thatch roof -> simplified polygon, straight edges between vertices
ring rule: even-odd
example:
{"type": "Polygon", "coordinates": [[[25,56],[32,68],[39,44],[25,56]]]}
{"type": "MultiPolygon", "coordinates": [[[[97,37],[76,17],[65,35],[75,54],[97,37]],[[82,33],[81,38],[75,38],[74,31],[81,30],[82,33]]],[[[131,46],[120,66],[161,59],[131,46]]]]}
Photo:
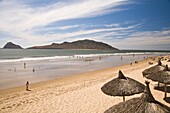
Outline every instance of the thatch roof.
{"type": "Polygon", "coordinates": [[[163,66],[161,62],[162,61],[158,61],[158,64],[154,66],[144,70],[142,73],[144,77],[146,77],[150,74],[160,72],[158,71],[163,71],[165,68],[164,64],[163,66]]]}
{"type": "Polygon", "coordinates": [[[119,76],[116,78],[103,85],[101,89],[105,94],[112,96],[129,96],[131,95],[140,93],[144,91],[145,86],[139,82],[131,78],[127,77],[126,78],[120,70],[119,72],[119,76]]]}
{"type": "Polygon", "coordinates": [[[168,68],[168,65],[166,65],[166,68],[162,71],[158,71],[160,72],[150,74],[147,76],[145,77],[152,80],[155,81],[162,83],[170,84],[170,72],[168,68]]]}
{"type": "Polygon", "coordinates": [[[150,91],[149,87],[149,83],[147,81],[147,85],[145,89],[145,90],[141,96],[141,97],[131,99],[113,106],[104,112],[105,113],[170,113],[170,108],[155,100],[150,91]]]}

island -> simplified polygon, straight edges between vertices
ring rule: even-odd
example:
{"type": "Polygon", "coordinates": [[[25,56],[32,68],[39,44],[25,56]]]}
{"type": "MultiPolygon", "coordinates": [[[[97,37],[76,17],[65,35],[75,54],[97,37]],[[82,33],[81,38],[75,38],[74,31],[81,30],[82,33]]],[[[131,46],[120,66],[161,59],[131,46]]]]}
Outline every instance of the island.
{"type": "Polygon", "coordinates": [[[6,45],[2,48],[5,49],[21,49],[23,48],[19,45],[17,45],[11,42],[6,43],[8,44],[4,44],[6,45]]]}
{"type": "Polygon", "coordinates": [[[112,46],[102,42],[98,42],[93,40],[84,39],[86,40],[80,40],[72,42],[65,42],[58,44],[60,43],[52,43],[51,45],[37,46],[30,47],[27,49],[89,49],[104,50],[118,50],[117,48],[113,47],[112,46]]]}

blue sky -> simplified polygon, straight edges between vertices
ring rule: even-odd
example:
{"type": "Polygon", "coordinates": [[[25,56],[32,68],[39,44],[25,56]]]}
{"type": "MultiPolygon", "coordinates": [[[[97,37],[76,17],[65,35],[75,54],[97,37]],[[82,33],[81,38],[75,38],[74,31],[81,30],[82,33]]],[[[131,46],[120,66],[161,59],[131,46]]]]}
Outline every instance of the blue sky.
{"type": "Polygon", "coordinates": [[[28,47],[36,45],[41,45],[54,43],[60,43],[66,41],[70,42],[77,40],[90,39],[107,43],[117,48],[122,49],[143,49],[147,50],[158,49],[170,50],[170,0],[0,0],[0,47],[3,47],[6,42],[11,41],[24,47],[28,47]]]}

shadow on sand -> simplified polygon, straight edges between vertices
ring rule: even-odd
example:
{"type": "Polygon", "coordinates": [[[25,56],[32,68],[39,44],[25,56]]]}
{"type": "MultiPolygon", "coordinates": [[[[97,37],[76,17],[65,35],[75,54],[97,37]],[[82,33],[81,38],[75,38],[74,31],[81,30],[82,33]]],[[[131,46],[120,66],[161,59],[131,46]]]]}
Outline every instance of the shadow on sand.
{"type": "Polygon", "coordinates": [[[32,91],[29,89],[27,90],[25,91],[32,91]]]}
{"type": "MultiPolygon", "coordinates": [[[[164,86],[159,86],[161,87],[154,87],[155,90],[158,90],[164,92],[164,86]]],[[[170,86],[167,86],[167,93],[170,93],[170,86]]]]}
{"type": "Polygon", "coordinates": [[[170,97],[166,97],[166,98],[163,99],[168,103],[170,103],[170,97]]]}
{"type": "MultiPolygon", "coordinates": [[[[164,92],[164,86],[159,86],[161,87],[154,87],[155,90],[158,90],[164,92]]],[[[166,97],[166,98],[163,99],[168,103],[170,103],[170,97],[166,97]]],[[[167,86],[167,93],[170,93],[170,86],[167,86]]]]}

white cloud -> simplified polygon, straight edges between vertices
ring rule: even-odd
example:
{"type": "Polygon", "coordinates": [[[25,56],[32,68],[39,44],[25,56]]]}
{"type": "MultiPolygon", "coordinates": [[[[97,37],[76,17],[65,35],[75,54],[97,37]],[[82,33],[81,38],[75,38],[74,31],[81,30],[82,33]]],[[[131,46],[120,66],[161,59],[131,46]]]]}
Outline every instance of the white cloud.
{"type": "MultiPolygon", "coordinates": [[[[50,5],[43,7],[32,7],[29,5],[23,3],[25,2],[19,2],[19,0],[13,0],[7,1],[9,0],[5,0],[0,2],[0,31],[3,32],[7,32],[9,36],[10,36],[23,40],[28,40],[34,42],[34,43],[39,41],[38,40],[42,37],[41,39],[42,43],[44,41],[53,40],[49,38],[46,37],[53,37],[58,35],[58,34],[54,35],[54,36],[50,34],[52,33],[47,32],[44,36],[40,36],[36,34],[35,33],[36,30],[40,28],[44,28],[48,25],[54,22],[58,22],[58,21],[71,19],[78,18],[85,18],[90,17],[107,14],[108,13],[123,10],[116,7],[123,4],[126,4],[128,0],[104,0],[106,1],[98,0],[86,0],[78,2],[66,3],[58,3],[50,5]]],[[[85,31],[76,32],[77,35],[90,33],[96,32],[99,30],[90,30],[92,31],[88,31],[84,32],[85,31]]],[[[59,28],[65,30],[72,28],[77,27],[80,25],[76,25],[72,26],[65,26],[59,28]]],[[[68,35],[74,36],[73,34],[67,33],[66,35],[70,36],[68,35]]],[[[59,36],[63,35],[64,34],[59,35],[59,36]]]]}
{"type": "Polygon", "coordinates": [[[123,49],[129,48],[132,49],[147,49],[145,50],[150,49],[164,49],[169,50],[170,48],[166,48],[162,45],[166,45],[170,44],[170,30],[164,30],[162,31],[148,31],[134,32],[126,38],[119,40],[120,39],[116,40],[113,40],[113,44],[117,46],[122,48],[123,49]]]}
{"type": "Polygon", "coordinates": [[[117,27],[121,25],[117,23],[113,24],[107,24],[104,26],[109,27],[117,27]]]}
{"type": "Polygon", "coordinates": [[[68,26],[64,26],[58,27],[58,29],[65,30],[73,28],[75,28],[80,27],[85,25],[70,25],[68,26]]]}
{"type": "MultiPolygon", "coordinates": [[[[91,39],[99,41],[103,41],[111,45],[120,49],[142,49],[149,50],[147,49],[156,50],[154,49],[161,50],[170,50],[170,47],[168,46],[166,46],[170,44],[170,30],[154,31],[142,31],[138,32],[134,30],[136,28],[134,27],[129,27],[122,29],[121,29],[114,31],[112,28],[110,29],[105,30],[98,32],[98,30],[93,34],[87,35],[83,35],[81,38],[80,36],[76,37],[73,39],[68,37],[67,40],[71,41],[83,39],[91,39]]],[[[133,25],[131,26],[135,26],[137,25],[133,25]]]]}
{"type": "MultiPolygon", "coordinates": [[[[57,37],[58,37],[63,40],[67,40],[71,38],[80,37],[84,35],[85,38],[87,35],[99,34],[99,38],[100,36],[100,34],[103,33],[103,35],[108,35],[109,32],[109,34],[110,36],[114,34],[113,33],[119,35],[118,32],[122,32],[124,31],[126,33],[130,30],[134,28],[138,27],[139,24],[135,24],[137,25],[133,25],[125,27],[108,28],[105,28],[101,29],[103,28],[97,29],[85,30],[81,30],[73,32],[65,33],[60,33],[48,34],[50,35],[46,36],[52,40],[56,39],[57,40],[56,36],[57,37]],[[106,33],[107,31],[108,33],[106,33]],[[110,33],[111,31],[112,33],[110,33]]],[[[43,40],[45,40],[44,38],[43,40]]]]}
{"type": "Polygon", "coordinates": [[[78,18],[92,16],[96,16],[96,14],[96,13],[93,12],[98,12],[97,14],[101,14],[99,13],[101,12],[103,14],[107,13],[107,9],[108,9],[111,7],[119,5],[128,0],[107,0],[103,1],[97,0],[86,0],[86,1],[78,3],[76,2],[77,3],[66,4],[59,6],[58,2],[57,4],[56,4],[40,8],[35,8],[35,9],[22,4],[18,4],[15,0],[15,2],[10,1],[3,1],[6,3],[1,3],[2,6],[5,6],[0,8],[1,12],[0,14],[2,18],[0,19],[1,21],[0,26],[1,24],[4,28],[6,24],[7,25],[12,24],[17,25],[16,28],[21,28],[25,30],[32,29],[33,27],[44,26],[57,21],[75,18],[78,18]]]}

